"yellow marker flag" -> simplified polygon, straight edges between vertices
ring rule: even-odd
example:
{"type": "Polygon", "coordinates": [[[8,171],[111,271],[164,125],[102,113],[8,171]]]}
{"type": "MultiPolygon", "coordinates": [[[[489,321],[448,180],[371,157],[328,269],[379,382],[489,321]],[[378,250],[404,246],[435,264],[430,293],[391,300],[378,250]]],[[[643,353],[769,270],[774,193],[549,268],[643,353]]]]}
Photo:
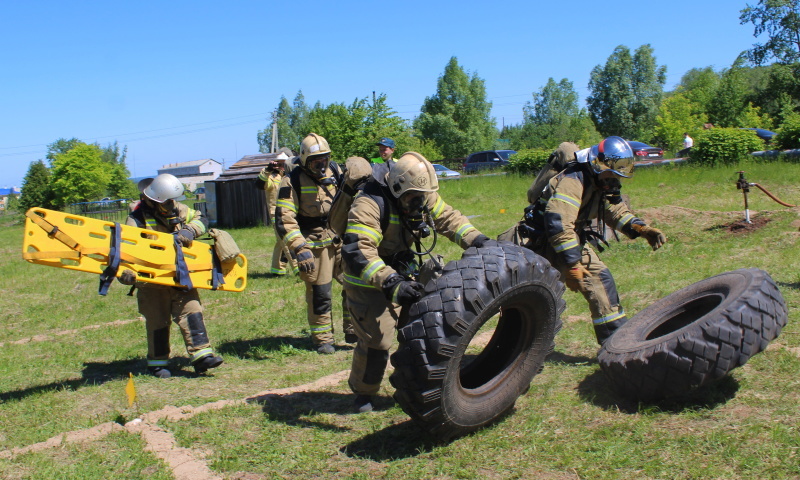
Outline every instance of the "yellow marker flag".
{"type": "Polygon", "coordinates": [[[126,393],[128,398],[129,407],[132,406],[136,399],[136,392],[133,378],[132,373],[129,373],[129,379],[125,388],[126,393]]]}
{"type": "Polygon", "coordinates": [[[503,214],[506,213],[506,209],[500,209],[499,213],[503,214]]]}

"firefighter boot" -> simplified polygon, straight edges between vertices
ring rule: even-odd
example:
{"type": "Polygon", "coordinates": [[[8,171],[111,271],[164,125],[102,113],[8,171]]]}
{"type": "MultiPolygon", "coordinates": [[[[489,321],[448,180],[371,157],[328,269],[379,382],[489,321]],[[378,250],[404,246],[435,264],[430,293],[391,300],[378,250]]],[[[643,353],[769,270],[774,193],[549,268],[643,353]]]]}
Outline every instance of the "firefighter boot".
{"type": "Polygon", "coordinates": [[[158,378],[165,379],[171,377],[171,373],[167,368],[161,367],[147,367],[150,374],[158,378]]]}
{"type": "Polygon", "coordinates": [[[354,411],[357,413],[361,413],[368,412],[373,410],[372,397],[368,395],[357,395],[354,402],[354,411]]]}
{"type": "Polygon", "coordinates": [[[210,354],[205,356],[193,363],[194,368],[196,373],[199,374],[205,373],[208,370],[217,367],[223,363],[223,359],[221,357],[210,354]]]}
{"type": "Polygon", "coordinates": [[[333,342],[328,342],[318,345],[317,352],[321,354],[331,354],[335,353],[335,350],[333,342]]]}

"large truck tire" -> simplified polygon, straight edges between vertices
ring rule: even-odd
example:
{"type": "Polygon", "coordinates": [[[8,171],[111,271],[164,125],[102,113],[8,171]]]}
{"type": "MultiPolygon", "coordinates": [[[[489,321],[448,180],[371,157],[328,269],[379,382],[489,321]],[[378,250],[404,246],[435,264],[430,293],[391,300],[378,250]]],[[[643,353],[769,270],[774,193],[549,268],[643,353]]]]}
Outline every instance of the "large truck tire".
{"type": "Polygon", "coordinates": [[[695,388],[707,385],[725,376],[733,369],[746,363],[753,355],[764,350],[770,342],[778,336],[787,321],[787,306],[775,283],[766,271],[752,268],[722,273],[688,286],[654,303],[634,316],[605,343],[598,353],[598,361],[607,378],[622,395],[635,400],[653,401],[685,393],[695,388]]]}
{"type": "Polygon", "coordinates": [[[394,398],[409,416],[440,441],[456,438],[493,422],[511,410],[519,396],[527,391],[534,376],[542,370],[545,358],[553,349],[555,335],[561,328],[560,316],[566,306],[563,298],[564,286],[559,280],[559,273],[543,258],[528,250],[502,241],[496,246],[466,249],[461,260],[447,263],[442,276],[426,284],[424,297],[409,309],[409,321],[398,330],[399,348],[390,358],[394,369],[390,381],[396,390],[394,398]],[[492,337],[483,347],[480,341],[472,341],[479,335],[483,338],[492,337]]]}

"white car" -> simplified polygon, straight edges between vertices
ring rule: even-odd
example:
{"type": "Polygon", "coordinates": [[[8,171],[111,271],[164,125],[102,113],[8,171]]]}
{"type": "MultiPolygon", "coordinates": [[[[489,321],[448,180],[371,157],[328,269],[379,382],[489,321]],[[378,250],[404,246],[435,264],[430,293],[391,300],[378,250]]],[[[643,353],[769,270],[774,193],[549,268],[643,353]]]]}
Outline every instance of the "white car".
{"type": "Polygon", "coordinates": [[[441,178],[456,178],[454,179],[460,178],[461,174],[459,172],[451,170],[444,166],[439,164],[432,164],[435,170],[437,176],[441,178]]]}

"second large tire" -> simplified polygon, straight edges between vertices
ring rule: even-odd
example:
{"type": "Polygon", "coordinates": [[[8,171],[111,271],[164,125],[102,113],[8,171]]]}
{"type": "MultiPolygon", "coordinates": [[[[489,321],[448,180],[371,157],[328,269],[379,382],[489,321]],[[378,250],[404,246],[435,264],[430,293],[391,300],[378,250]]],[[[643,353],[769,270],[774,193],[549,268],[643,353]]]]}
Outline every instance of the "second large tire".
{"type": "Polygon", "coordinates": [[[512,409],[518,397],[527,390],[533,377],[542,370],[545,358],[552,350],[554,337],[561,325],[560,316],[566,306],[563,299],[564,286],[559,281],[559,274],[546,260],[532,252],[509,243],[501,243],[497,246],[466,250],[461,260],[447,263],[442,276],[426,285],[426,295],[410,309],[409,322],[398,331],[399,348],[390,358],[395,369],[389,379],[396,390],[394,398],[407,414],[436,438],[447,440],[466,434],[494,421],[512,409]],[[485,325],[488,333],[498,312],[500,316],[486,347],[471,343],[485,325]]]}
{"type": "Polygon", "coordinates": [[[653,401],[685,393],[694,388],[707,385],[721,378],[766,348],[769,342],[777,337],[787,322],[787,310],[785,302],[775,283],[767,273],[758,269],[741,269],[714,276],[686,287],[654,303],[634,316],[605,343],[598,353],[598,361],[605,375],[621,394],[634,400],[653,401]]]}

